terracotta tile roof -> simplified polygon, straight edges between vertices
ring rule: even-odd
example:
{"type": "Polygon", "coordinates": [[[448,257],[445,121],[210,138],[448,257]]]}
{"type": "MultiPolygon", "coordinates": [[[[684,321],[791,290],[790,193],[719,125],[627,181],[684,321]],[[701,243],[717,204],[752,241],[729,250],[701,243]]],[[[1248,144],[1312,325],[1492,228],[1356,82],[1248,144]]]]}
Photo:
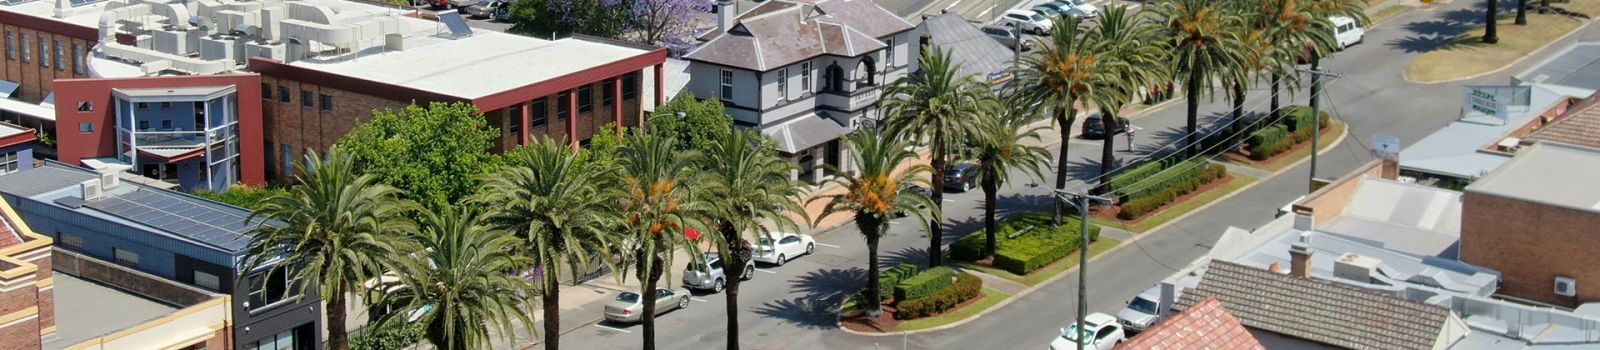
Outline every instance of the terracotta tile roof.
{"type": "Polygon", "coordinates": [[[1600,147],[1600,102],[1585,107],[1580,110],[1572,111],[1570,115],[1555,122],[1545,126],[1532,133],[1527,139],[1560,142],[1590,147],[1600,147]]]}
{"type": "Polygon", "coordinates": [[[1192,307],[1211,297],[1215,297],[1247,327],[1343,348],[1385,350],[1430,350],[1443,331],[1450,314],[1448,309],[1393,296],[1319,280],[1299,278],[1228,262],[1213,260],[1199,285],[1183,294],[1174,309],[1182,310],[1192,307]]]}
{"type": "Polygon", "coordinates": [[[773,0],[765,3],[738,16],[727,33],[709,33],[701,37],[710,41],[686,55],[687,59],[758,71],[767,71],[822,55],[854,57],[887,47],[885,42],[877,39],[915,28],[912,24],[867,0],[773,0]]]}
{"type": "Polygon", "coordinates": [[[1235,317],[1231,315],[1216,297],[1209,297],[1184,311],[1143,332],[1116,348],[1120,350],[1259,350],[1264,348],[1235,317]]]}

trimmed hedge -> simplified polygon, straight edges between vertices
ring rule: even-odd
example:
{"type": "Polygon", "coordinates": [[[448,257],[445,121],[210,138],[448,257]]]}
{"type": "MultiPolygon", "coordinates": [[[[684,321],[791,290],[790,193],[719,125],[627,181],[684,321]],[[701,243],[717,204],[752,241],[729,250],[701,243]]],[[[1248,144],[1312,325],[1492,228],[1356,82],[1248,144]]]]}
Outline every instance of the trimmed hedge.
{"type": "MultiPolygon", "coordinates": [[[[892,268],[884,271],[879,274],[880,297],[881,301],[889,300],[893,295],[893,290],[900,282],[910,278],[918,274],[921,270],[920,266],[912,263],[902,263],[892,268]]],[[[866,293],[865,289],[860,293],[866,293]]]]}
{"type": "MultiPolygon", "coordinates": [[[[1025,275],[1039,268],[1054,262],[1077,250],[1081,240],[1078,234],[1079,222],[1072,218],[1064,218],[1062,226],[1052,227],[1050,214],[1042,212],[1029,212],[1008,219],[1000,223],[997,233],[997,250],[991,266],[1019,275],[1025,275]],[[1018,230],[1031,227],[1028,231],[1015,238],[1006,238],[1018,230]]],[[[981,258],[982,250],[985,243],[985,235],[980,231],[962,238],[952,245],[952,259],[967,261],[975,261],[981,258]]],[[[1091,241],[1098,240],[1101,227],[1091,225],[1089,233],[1091,241]]]]}
{"type": "Polygon", "coordinates": [[[1164,169],[1159,173],[1136,177],[1121,175],[1125,178],[1131,178],[1138,181],[1122,187],[1114,187],[1121,195],[1121,199],[1123,203],[1140,201],[1152,197],[1161,197],[1169,188],[1178,187],[1202,177],[1205,171],[1207,162],[1202,159],[1194,159],[1175,163],[1171,166],[1164,169]]]}
{"type": "Polygon", "coordinates": [[[957,272],[947,267],[936,267],[924,271],[902,281],[894,287],[895,300],[900,301],[918,299],[950,287],[952,283],[951,278],[957,272]]]}
{"type": "Polygon", "coordinates": [[[1199,176],[1185,178],[1180,181],[1175,181],[1153,193],[1138,199],[1124,202],[1120,205],[1121,211],[1118,212],[1117,217],[1123,220],[1132,220],[1160,208],[1168,203],[1201,187],[1206,184],[1226,176],[1226,167],[1220,164],[1211,164],[1204,167],[1197,166],[1193,168],[1201,171],[1199,176]]]}
{"type": "MultiPolygon", "coordinates": [[[[981,279],[973,275],[965,273],[961,273],[956,276],[956,280],[946,288],[937,291],[922,298],[905,300],[897,303],[894,319],[904,320],[928,317],[951,309],[962,303],[977,297],[982,287],[981,279]]],[[[949,281],[948,276],[943,279],[949,281]]]]}
{"type": "MultiPolygon", "coordinates": [[[[1313,135],[1311,128],[1313,121],[1310,107],[1297,105],[1284,108],[1282,119],[1278,123],[1253,132],[1247,141],[1249,145],[1250,158],[1254,160],[1264,160],[1282,153],[1301,143],[1308,141],[1313,135]]],[[[1326,129],[1329,125],[1329,114],[1323,111],[1320,115],[1319,127],[1326,129]]]]}

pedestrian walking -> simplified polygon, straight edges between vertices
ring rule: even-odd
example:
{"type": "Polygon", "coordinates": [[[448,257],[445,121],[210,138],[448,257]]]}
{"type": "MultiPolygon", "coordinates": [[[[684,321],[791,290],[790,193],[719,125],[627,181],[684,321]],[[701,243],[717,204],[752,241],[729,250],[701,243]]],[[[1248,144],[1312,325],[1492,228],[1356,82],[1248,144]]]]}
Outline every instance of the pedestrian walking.
{"type": "Polygon", "coordinates": [[[1125,133],[1127,137],[1128,145],[1128,151],[1132,153],[1135,149],[1134,140],[1135,135],[1135,131],[1140,129],[1142,129],[1130,123],[1127,127],[1125,133]]]}

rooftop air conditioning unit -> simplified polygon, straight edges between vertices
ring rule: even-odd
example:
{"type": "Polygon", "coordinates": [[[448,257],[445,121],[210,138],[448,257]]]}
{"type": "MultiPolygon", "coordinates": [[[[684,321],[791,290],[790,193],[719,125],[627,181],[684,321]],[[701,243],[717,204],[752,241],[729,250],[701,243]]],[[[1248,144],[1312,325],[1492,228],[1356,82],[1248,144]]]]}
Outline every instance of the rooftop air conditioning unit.
{"type": "Polygon", "coordinates": [[[120,179],[115,171],[108,171],[106,172],[100,173],[100,183],[102,189],[111,189],[116,188],[119,184],[120,179]]]}
{"type": "Polygon", "coordinates": [[[84,201],[89,202],[95,201],[101,198],[102,194],[101,181],[97,179],[98,180],[90,180],[80,183],[81,197],[82,195],[84,201]]]}
{"type": "Polygon", "coordinates": [[[1576,281],[1573,277],[1557,276],[1555,280],[1554,290],[1556,295],[1571,297],[1576,295],[1576,281]]]}

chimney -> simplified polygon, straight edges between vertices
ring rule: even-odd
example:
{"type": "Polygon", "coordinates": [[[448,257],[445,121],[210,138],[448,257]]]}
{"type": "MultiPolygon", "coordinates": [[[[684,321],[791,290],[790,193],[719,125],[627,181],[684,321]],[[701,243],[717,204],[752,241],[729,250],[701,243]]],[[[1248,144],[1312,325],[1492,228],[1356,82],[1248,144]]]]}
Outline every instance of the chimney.
{"type": "Polygon", "coordinates": [[[718,18],[718,33],[725,33],[733,26],[735,18],[737,17],[736,9],[731,7],[735,5],[734,0],[716,0],[715,2],[718,18]]]}
{"type": "Polygon", "coordinates": [[[1315,220],[1312,212],[1306,212],[1302,213],[1297,211],[1294,218],[1293,227],[1296,230],[1305,231],[1309,232],[1314,230],[1315,220]]]}
{"type": "Polygon", "coordinates": [[[1379,177],[1384,179],[1395,180],[1399,177],[1399,166],[1398,161],[1392,160],[1380,160],[1380,168],[1379,177]]]}
{"type": "Polygon", "coordinates": [[[1291,245],[1290,251],[1291,259],[1291,275],[1302,278],[1310,278],[1312,274],[1311,271],[1311,262],[1314,252],[1310,247],[1312,236],[1312,232],[1302,232],[1299,241],[1291,245]]]}

